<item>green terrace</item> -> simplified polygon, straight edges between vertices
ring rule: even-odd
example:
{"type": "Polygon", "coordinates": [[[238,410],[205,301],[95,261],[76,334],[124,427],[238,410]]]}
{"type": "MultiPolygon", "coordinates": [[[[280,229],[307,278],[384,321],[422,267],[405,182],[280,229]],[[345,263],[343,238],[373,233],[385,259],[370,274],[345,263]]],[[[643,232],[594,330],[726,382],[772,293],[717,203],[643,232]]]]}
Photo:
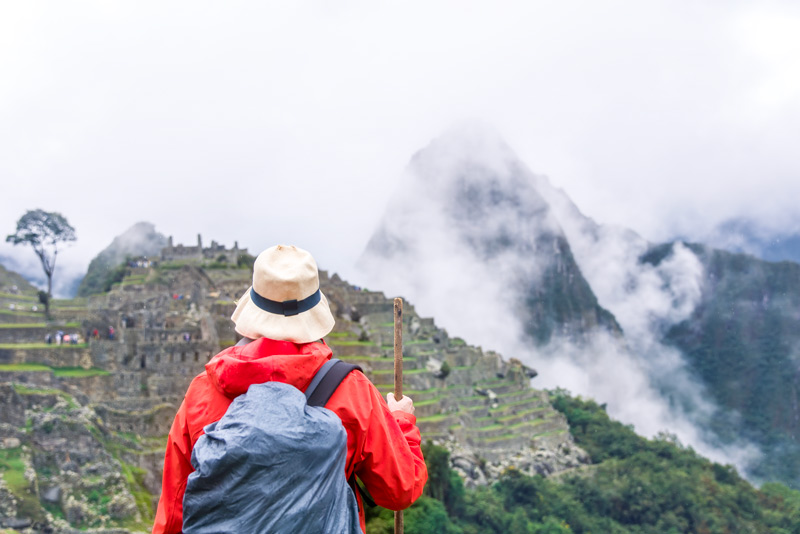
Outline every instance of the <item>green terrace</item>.
{"type": "Polygon", "coordinates": [[[529,415],[543,410],[547,410],[547,406],[537,406],[537,407],[525,410],[508,415],[503,416],[496,419],[499,422],[507,422],[511,420],[529,415]]]}
{"type": "Polygon", "coordinates": [[[0,309],[0,315],[10,315],[24,317],[29,317],[32,319],[37,319],[41,318],[44,313],[44,310],[39,311],[35,312],[28,310],[20,310],[0,309]]]}
{"type": "MultiPolygon", "coordinates": [[[[57,395],[63,398],[71,409],[77,409],[79,406],[71,395],[63,391],[51,388],[31,387],[21,384],[13,384],[13,387],[16,392],[21,395],[57,395]]],[[[50,411],[46,407],[43,411],[50,411]]]]}
{"type": "Polygon", "coordinates": [[[507,433],[498,436],[482,438],[480,439],[485,443],[493,443],[505,441],[514,439],[518,436],[515,434],[507,433]]]}
{"type": "Polygon", "coordinates": [[[69,322],[62,324],[50,324],[43,322],[37,322],[35,323],[0,323],[0,329],[27,328],[81,328],[81,324],[78,322],[69,322]]]}
{"type": "Polygon", "coordinates": [[[340,346],[377,346],[375,342],[371,341],[346,340],[341,340],[337,339],[338,340],[331,340],[331,345],[340,346]]]}
{"type": "Polygon", "coordinates": [[[513,385],[514,383],[501,378],[496,378],[489,380],[485,380],[477,383],[476,386],[486,388],[497,387],[503,385],[513,385]]]}
{"type": "Polygon", "coordinates": [[[538,397],[532,395],[531,397],[507,403],[500,403],[497,408],[493,409],[495,411],[502,411],[505,409],[523,405],[528,405],[535,401],[539,401],[538,397]]]}
{"type": "Polygon", "coordinates": [[[25,301],[38,302],[38,295],[13,294],[2,292],[0,292],[0,298],[5,298],[14,300],[25,301]]]}
{"type": "Polygon", "coordinates": [[[54,299],[51,301],[51,305],[57,308],[62,309],[73,309],[71,308],[81,309],[88,305],[88,297],[76,297],[71,299],[54,299]]]}
{"type": "Polygon", "coordinates": [[[111,375],[108,371],[96,368],[85,369],[78,367],[50,367],[42,364],[24,363],[17,364],[0,364],[0,372],[52,372],[55,377],[79,377],[102,376],[111,375]]]}
{"type": "MultiPolygon", "coordinates": [[[[454,413],[450,413],[440,414],[424,417],[420,417],[416,418],[417,424],[424,423],[434,423],[458,416],[458,413],[452,412],[454,413]]],[[[455,426],[461,426],[460,425],[455,426]]]]}
{"type": "MultiPolygon", "coordinates": [[[[393,358],[386,356],[351,356],[345,355],[340,357],[349,361],[368,361],[391,362],[393,358]]],[[[403,360],[406,361],[415,361],[418,359],[415,357],[404,357],[403,360]]]]}
{"type": "Polygon", "coordinates": [[[472,419],[477,423],[482,423],[495,420],[493,416],[489,415],[485,416],[479,417],[472,419]]]}
{"type": "Polygon", "coordinates": [[[250,266],[243,266],[239,267],[235,264],[224,262],[219,262],[212,260],[183,259],[185,260],[173,260],[161,262],[158,265],[157,270],[164,270],[168,271],[181,269],[186,266],[194,266],[202,268],[223,271],[234,271],[236,270],[249,271],[250,266]]]}
{"type": "Polygon", "coordinates": [[[26,385],[22,384],[15,383],[11,385],[18,394],[25,395],[67,395],[66,393],[60,390],[50,388],[30,387],[26,385]]]}
{"type": "MultiPolygon", "coordinates": [[[[403,374],[419,374],[429,372],[428,370],[423,368],[417,369],[408,369],[403,371],[403,374]]],[[[371,372],[375,375],[391,375],[395,372],[391,370],[374,370],[371,372]]]]}
{"type": "Polygon", "coordinates": [[[512,430],[516,430],[525,427],[531,427],[531,428],[539,426],[548,422],[548,420],[539,418],[541,419],[537,419],[530,421],[526,421],[518,423],[508,426],[508,428],[512,430]]]}
{"type": "Polygon", "coordinates": [[[0,343],[0,349],[15,350],[51,349],[52,350],[79,349],[84,349],[89,347],[88,343],[68,344],[57,345],[56,343],[48,344],[43,342],[41,343],[0,343]]]}
{"type": "MultiPolygon", "coordinates": [[[[451,391],[457,389],[462,389],[468,386],[454,384],[444,387],[437,387],[431,388],[424,390],[415,390],[407,389],[403,391],[410,396],[419,395],[424,395],[434,393],[451,391]]],[[[382,385],[377,387],[379,390],[384,388],[387,392],[392,390],[392,385],[382,385]]]]}
{"type": "Polygon", "coordinates": [[[480,427],[474,430],[477,432],[489,432],[502,429],[505,428],[503,424],[492,424],[481,427],[480,427]]]}
{"type": "Polygon", "coordinates": [[[537,435],[537,438],[546,437],[557,435],[561,435],[567,433],[567,429],[562,428],[558,428],[553,430],[547,431],[537,435]]]}
{"type": "Polygon", "coordinates": [[[417,407],[427,406],[429,405],[440,404],[442,401],[444,397],[441,396],[433,398],[416,402],[413,404],[417,407]]]}

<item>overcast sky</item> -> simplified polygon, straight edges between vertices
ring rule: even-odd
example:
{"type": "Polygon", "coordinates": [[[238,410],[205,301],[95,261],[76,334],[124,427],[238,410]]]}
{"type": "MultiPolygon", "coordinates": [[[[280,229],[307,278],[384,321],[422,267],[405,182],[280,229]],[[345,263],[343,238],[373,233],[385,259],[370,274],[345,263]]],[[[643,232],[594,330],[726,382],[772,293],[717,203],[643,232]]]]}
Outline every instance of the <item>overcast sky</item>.
{"type": "MultiPolygon", "coordinates": [[[[62,212],[76,229],[79,240],[59,257],[65,269],[80,270],[110,241],[137,221],[146,220],[177,241],[193,245],[197,233],[231,246],[235,240],[255,253],[277,242],[294,243],[313,252],[321,266],[347,276],[401,180],[402,172],[411,155],[457,121],[477,119],[495,127],[534,172],[545,175],[599,223],[625,225],[651,240],[704,229],[731,216],[751,216],[778,227],[800,219],[800,9],[789,2],[683,1],[571,1],[215,2],[45,2],[0,0],[0,235],[12,234],[16,220],[29,208],[62,212]]],[[[35,259],[32,252],[1,243],[0,252],[35,259]]]]}

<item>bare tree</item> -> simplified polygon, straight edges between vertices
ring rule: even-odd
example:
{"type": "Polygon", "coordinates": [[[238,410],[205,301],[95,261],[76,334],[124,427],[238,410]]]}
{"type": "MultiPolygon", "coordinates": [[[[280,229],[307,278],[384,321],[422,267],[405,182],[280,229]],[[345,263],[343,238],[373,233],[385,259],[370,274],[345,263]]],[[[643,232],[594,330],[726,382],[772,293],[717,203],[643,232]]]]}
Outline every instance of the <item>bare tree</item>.
{"type": "Polygon", "coordinates": [[[45,304],[47,314],[49,314],[49,306],[52,295],[52,279],[55,268],[59,244],[76,240],[75,230],[60,213],[44,211],[40,209],[27,211],[17,222],[16,233],[6,236],[6,241],[15,245],[22,244],[30,244],[39,258],[46,276],[48,284],[47,289],[47,298],[45,304]]]}

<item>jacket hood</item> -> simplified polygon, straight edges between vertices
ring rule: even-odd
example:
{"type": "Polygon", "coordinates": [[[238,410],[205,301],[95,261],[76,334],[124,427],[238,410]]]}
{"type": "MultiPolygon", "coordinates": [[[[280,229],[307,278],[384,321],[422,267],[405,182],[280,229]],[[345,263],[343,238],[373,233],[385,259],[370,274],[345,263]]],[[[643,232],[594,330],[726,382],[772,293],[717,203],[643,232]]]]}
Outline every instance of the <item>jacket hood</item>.
{"type": "Polygon", "coordinates": [[[260,338],[245,345],[234,346],[224,350],[214,357],[205,365],[206,373],[218,391],[231,399],[246,392],[250,385],[271,381],[276,381],[292,385],[301,391],[305,390],[316,372],[332,356],[332,351],[324,342],[296,343],[265,338],[260,338]]]}

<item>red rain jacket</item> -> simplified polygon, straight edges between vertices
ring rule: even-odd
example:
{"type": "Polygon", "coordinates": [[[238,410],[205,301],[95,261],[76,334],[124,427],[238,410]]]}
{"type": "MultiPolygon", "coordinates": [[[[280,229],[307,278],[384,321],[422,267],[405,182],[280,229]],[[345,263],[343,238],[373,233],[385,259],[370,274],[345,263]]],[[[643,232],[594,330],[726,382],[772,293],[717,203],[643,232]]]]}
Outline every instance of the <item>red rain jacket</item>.
{"type": "MultiPolygon", "coordinates": [[[[302,344],[261,338],[246,345],[230,347],[211,359],[205,366],[206,370],[194,378],[176,415],[168,439],[165,456],[162,491],[152,534],[182,532],[182,503],[188,476],[193,470],[190,461],[193,446],[207,425],[222,418],[233,399],[246,391],[251,384],[275,381],[286,383],[305,391],[317,370],[332,356],[331,349],[323,343],[317,342],[302,344]]],[[[390,412],[385,401],[372,383],[361,372],[352,372],[343,380],[325,406],[339,416],[347,432],[347,448],[346,475],[348,479],[354,473],[362,480],[377,505],[394,510],[406,509],[419,497],[427,480],[427,472],[420,446],[421,437],[414,416],[401,411],[390,412]]],[[[358,495],[361,530],[366,532],[363,505],[358,495]]]]}

